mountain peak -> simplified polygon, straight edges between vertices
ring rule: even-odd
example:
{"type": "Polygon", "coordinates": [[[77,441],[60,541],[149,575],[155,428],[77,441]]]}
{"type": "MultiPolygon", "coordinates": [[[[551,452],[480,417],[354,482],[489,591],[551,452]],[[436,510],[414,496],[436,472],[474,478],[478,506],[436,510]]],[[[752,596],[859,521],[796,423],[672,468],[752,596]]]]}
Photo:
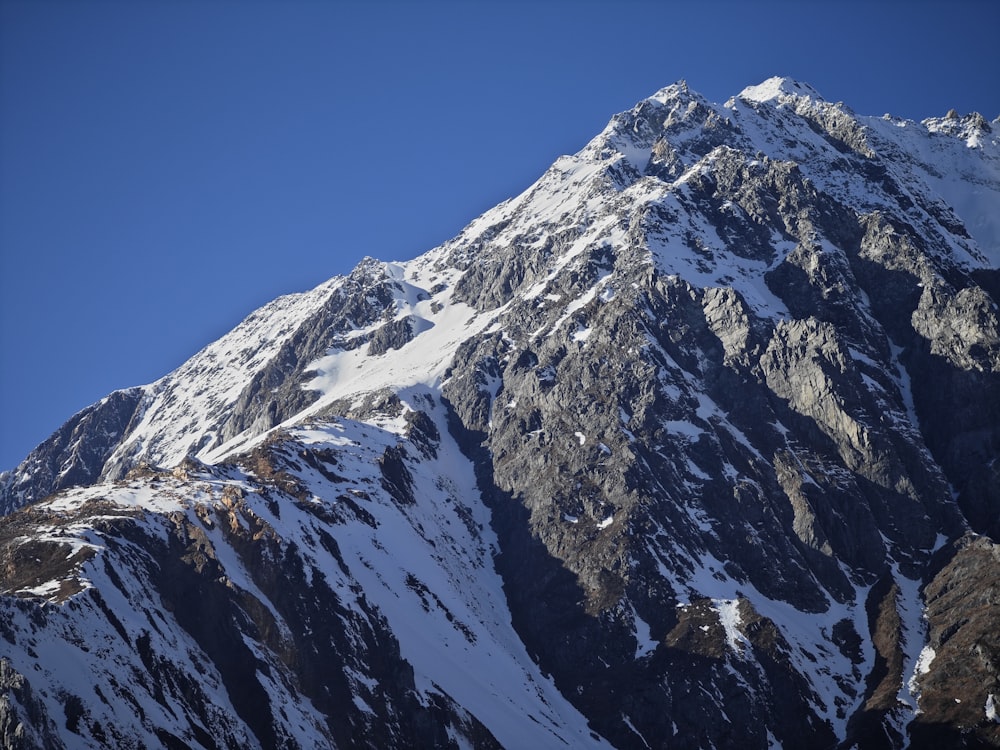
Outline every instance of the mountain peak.
{"type": "Polygon", "coordinates": [[[685,79],[681,79],[676,82],[660,89],[652,95],[647,98],[661,103],[666,103],[673,100],[690,97],[691,91],[685,79]]]}
{"type": "Polygon", "coordinates": [[[813,88],[809,85],[788,77],[774,76],[757,85],[746,87],[738,96],[742,99],[750,101],[763,102],[778,100],[786,97],[807,98],[822,101],[823,97],[813,88]]]}

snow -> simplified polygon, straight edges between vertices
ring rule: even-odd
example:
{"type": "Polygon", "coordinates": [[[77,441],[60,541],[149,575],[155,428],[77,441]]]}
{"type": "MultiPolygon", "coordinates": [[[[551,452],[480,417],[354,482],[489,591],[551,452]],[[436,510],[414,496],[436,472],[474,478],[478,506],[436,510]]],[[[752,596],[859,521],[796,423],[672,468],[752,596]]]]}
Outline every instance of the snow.
{"type": "Polygon", "coordinates": [[[759,84],[747,87],[737,96],[741,99],[762,103],[781,99],[785,97],[808,97],[820,100],[823,98],[810,86],[786,77],[772,77],[759,84]]]}
{"type": "Polygon", "coordinates": [[[742,619],[739,609],[740,604],[739,599],[712,599],[713,606],[724,629],[728,646],[734,652],[741,656],[744,646],[749,646],[749,641],[741,631],[742,619]]]}
{"type": "Polygon", "coordinates": [[[53,599],[60,589],[63,581],[56,579],[54,580],[46,581],[34,587],[27,587],[19,589],[14,593],[22,595],[28,595],[46,599],[53,599]]]}
{"type": "MultiPolygon", "coordinates": [[[[685,178],[683,177],[671,186],[664,186],[656,200],[684,219],[680,221],[651,228],[649,232],[649,242],[656,264],[662,271],[678,274],[691,285],[703,289],[732,287],[756,315],[771,317],[790,317],[787,306],[770,290],[764,280],[765,274],[779,264],[794,247],[796,243],[774,236],[771,241],[773,256],[769,261],[744,257],[735,252],[719,235],[717,229],[701,215],[686,212],[678,199],[678,191],[683,191],[685,178]],[[711,261],[692,248],[693,242],[700,242],[703,247],[711,249],[711,261]]],[[[712,157],[706,157],[691,169],[696,171],[705,169],[712,157]]]]}
{"type": "Polygon", "coordinates": [[[895,561],[891,563],[894,579],[900,591],[896,604],[901,620],[901,639],[903,650],[903,675],[897,698],[903,704],[907,705],[914,714],[918,711],[919,687],[919,679],[929,666],[935,654],[927,642],[927,624],[924,615],[923,601],[920,592],[920,581],[907,578],[900,573],[899,566],[895,561]]]}
{"type": "Polygon", "coordinates": [[[579,325],[576,331],[571,336],[572,341],[582,344],[586,342],[590,336],[593,330],[592,328],[579,325]]]}
{"type": "Polygon", "coordinates": [[[912,700],[911,706],[916,713],[920,713],[919,704],[920,692],[919,683],[920,677],[926,674],[930,671],[931,665],[936,655],[935,649],[928,644],[921,649],[915,663],[913,671],[906,683],[907,691],[912,700]]]}
{"type": "Polygon", "coordinates": [[[794,162],[816,186],[862,214],[878,210],[898,211],[898,196],[887,194],[853,169],[838,167],[829,144],[797,115],[801,113],[820,119],[836,118],[857,128],[872,151],[882,157],[894,184],[914,203],[905,220],[940,239],[959,263],[972,267],[1000,268],[1000,138],[995,132],[987,137],[971,138],[947,134],[934,119],[919,123],[889,118],[857,116],[840,105],[828,104],[810,87],[787,79],[774,78],[749,88],[725,105],[737,119],[747,143],[740,146],[747,154],[755,150],[767,154],[771,159],[794,162]],[[942,227],[928,211],[934,205],[951,207],[974,239],[972,243],[942,227]],[[757,109],[767,108],[767,117],[757,109]]]}
{"type": "Polygon", "coordinates": [[[206,437],[214,438],[214,423],[223,418],[256,373],[268,363],[306,320],[332,296],[343,283],[343,278],[335,278],[308,292],[280,297],[251,314],[232,331],[203,349],[173,372],[144,388],[144,404],[141,419],[125,440],[118,446],[110,460],[116,462],[131,454],[141,455],[155,465],[174,466],[206,437]]]}
{"type": "MultiPolygon", "coordinates": [[[[400,392],[414,388],[427,387],[433,389],[440,387],[455,350],[462,341],[488,329],[505,308],[481,314],[466,304],[451,302],[448,283],[446,289],[432,296],[426,290],[443,279],[453,281],[458,272],[442,273],[425,264],[414,263],[407,267],[406,297],[398,302],[398,318],[410,315],[427,322],[414,331],[415,337],[401,348],[380,357],[367,356],[367,347],[334,351],[310,364],[309,368],[316,376],[303,387],[320,393],[320,399],[303,411],[273,429],[288,429],[325,410],[332,402],[350,398],[358,403],[365,394],[384,389],[400,392]]],[[[244,451],[265,438],[265,434],[249,436],[242,434],[204,456],[206,461],[217,462],[236,451],[244,451]]],[[[403,273],[397,265],[393,273],[403,273]]]]}
{"type": "Polygon", "coordinates": [[[638,614],[633,607],[632,612],[636,642],[635,658],[639,659],[654,652],[659,644],[652,636],[650,627],[638,614]]]}
{"type": "Polygon", "coordinates": [[[663,423],[664,428],[669,432],[682,436],[690,440],[695,441],[704,433],[704,430],[691,422],[686,420],[668,420],[663,423]]]}
{"type": "Polygon", "coordinates": [[[623,714],[622,719],[625,724],[632,732],[638,736],[644,747],[651,748],[645,737],[644,737],[634,725],[629,716],[623,714]]]}
{"type": "MultiPolygon", "coordinates": [[[[184,494],[179,490],[175,493],[167,491],[158,491],[144,484],[138,484],[119,486],[113,496],[113,505],[123,509],[148,510],[164,514],[181,511],[188,507],[184,494]]],[[[100,502],[107,499],[107,488],[103,486],[73,489],[67,493],[57,495],[47,506],[51,511],[68,513],[78,510],[81,505],[87,502],[100,502]]],[[[163,480],[176,487],[175,482],[164,476],[163,480]]]]}
{"type": "Polygon", "coordinates": [[[986,719],[996,723],[1000,723],[1000,710],[998,710],[998,699],[996,695],[990,692],[987,697],[984,709],[986,719]]]}
{"type": "MultiPolygon", "coordinates": [[[[642,168],[649,150],[613,122],[577,155],[562,157],[527,191],[476,218],[453,240],[413,261],[375,264],[401,290],[393,311],[397,320],[409,315],[417,328],[415,341],[379,359],[365,358],[363,347],[351,352],[333,351],[316,363],[317,377],[307,386],[328,396],[316,408],[363,390],[431,383],[441,376],[459,340],[493,326],[500,311],[485,315],[451,301],[449,290],[461,273],[447,262],[467,259],[461,249],[500,229],[502,233],[488,242],[484,254],[532,235],[541,244],[554,233],[578,232],[576,238],[552,260],[536,285],[521,292],[524,296],[543,295],[546,302],[564,306],[562,316],[545,330],[554,336],[567,319],[595,298],[607,302],[615,298],[614,275],[608,270],[594,288],[569,300],[548,285],[585,253],[603,246],[619,249],[632,243],[622,216],[638,216],[646,206],[657,204],[684,218],[652,230],[649,249],[658,265],[702,289],[732,286],[758,316],[788,317],[784,304],[773,295],[762,279],[796,244],[784,237],[772,237],[773,260],[744,259],[725,246],[714,227],[699,216],[691,217],[678,202],[691,175],[711,169],[715,152],[687,165],[685,176],[671,185],[648,177],[609,195],[606,179],[610,156],[599,156],[610,148],[642,168]],[[698,238],[714,255],[710,263],[691,250],[689,239],[698,238]],[[438,283],[446,288],[430,298],[438,283]]],[[[971,265],[1000,267],[1000,145],[997,134],[952,133],[946,120],[927,120],[924,124],[885,118],[864,118],[826,102],[812,87],[789,78],[774,77],[745,89],[722,108],[709,103],[680,83],[662,89],[648,99],[662,106],[688,108],[695,103],[735,122],[740,132],[733,145],[747,153],[762,152],[772,159],[794,161],[812,182],[860,212],[891,206],[891,201],[856,175],[831,168],[830,146],[798,113],[851,119],[888,158],[896,182],[923,207],[940,200],[954,208],[976,241],[945,235],[955,256],[971,265]],[[754,107],[772,109],[771,117],[763,117],[754,107]]],[[[112,457],[112,464],[137,453],[170,467],[192,450],[211,463],[251,444],[256,434],[248,431],[218,448],[219,421],[253,377],[308,318],[317,312],[345,282],[335,278],[309,292],[283,297],[253,313],[233,331],[201,351],[172,374],[144,388],[144,409],[137,426],[112,457]]],[[[582,345],[589,340],[593,325],[578,320],[570,339],[582,345]]],[[[691,130],[675,133],[679,147],[700,128],[693,122],[691,130]]],[[[720,203],[721,210],[741,211],[733,200],[720,203]]],[[[920,220],[931,221],[923,208],[920,220]]]]}
{"type": "Polygon", "coordinates": [[[690,92],[686,82],[682,80],[661,89],[648,98],[649,100],[666,105],[674,103],[678,98],[682,99],[689,95],[698,96],[690,92]]]}
{"type": "Polygon", "coordinates": [[[305,387],[309,390],[319,391],[323,397],[311,411],[318,411],[332,401],[359,393],[376,391],[382,388],[401,389],[416,385],[438,385],[443,378],[444,372],[451,363],[451,354],[460,342],[486,329],[497,315],[478,314],[473,308],[461,303],[443,302],[443,308],[435,313],[431,308],[432,299],[405,308],[405,312],[413,311],[433,323],[400,349],[379,358],[370,357],[364,347],[332,353],[309,365],[318,374],[305,387]]]}

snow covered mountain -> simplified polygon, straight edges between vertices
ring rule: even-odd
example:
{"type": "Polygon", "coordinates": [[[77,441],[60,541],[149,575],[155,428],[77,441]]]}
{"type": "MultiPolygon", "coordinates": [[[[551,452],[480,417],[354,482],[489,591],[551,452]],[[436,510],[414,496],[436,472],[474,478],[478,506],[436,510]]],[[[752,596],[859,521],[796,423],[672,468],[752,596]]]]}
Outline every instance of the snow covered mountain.
{"type": "Polygon", "coordinates": [[[80,413],[2,479],[0,545],[0,735],[5,747],[372,747],[535,748],[1000,747],[1000,121],[954,114],[922,122],[860,116],[790,79],[770,79],[719,105],[676,83],[618,115],[580,153],[560,158],[528,191],[477,218],[453,240],[407,263],[362,262],[350,275],[271,303],[157,383],[117,392],[80,413]]]}

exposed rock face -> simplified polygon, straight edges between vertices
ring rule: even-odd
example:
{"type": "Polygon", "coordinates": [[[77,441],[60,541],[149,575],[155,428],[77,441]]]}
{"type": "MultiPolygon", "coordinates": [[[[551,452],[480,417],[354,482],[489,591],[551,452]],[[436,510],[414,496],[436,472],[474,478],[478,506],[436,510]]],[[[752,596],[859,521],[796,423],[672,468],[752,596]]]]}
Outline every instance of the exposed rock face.
{"type": "Polygon", "coordinates": [[[80,412],[63,425],[55,434],[33,451],[16,471],[4,475],[2,485],[3,494],[0,500],[0,512],[5,514],[63,488],[94,483],[100,479],[103,467],[110,454],[127,434],[140,409],[142,397],[138,388],[113,393],[100,402],[80,412]]]}
{"type": "Polygon", "coordinates": [[[1000,154],[995,123],[959,117],[918,123],[862,118],[795,82],[774,79],[718,106],[678,83],[620,115],[578,155],[561,158],[529,191],[480,217],[449,243],[405,265],[364,262],[350,276],[267,306],[159,383],[115,395],[77,417],[3,481],[7,515],[0,550],[7,662],[0,662],[0,728],[9,747],[26,736],[43,745],[575,747],[1000,747],[997,539],[1000,524],[1000,223],[1000,154]],[[94,684],[79,685],[46,649],[88,665],[94,684]]]}
{"type": "Polygon", "coordinates": [[[957,541],[941,553],[951,558],[924,588],[929,635],[918,670],[921,712],[916,718],[910,732],[914,745],[924,747],[996,747],[1000,742],[1000,726],[996,704],[1000,697],[1000,596],[995,583],[1000,575],[1000,546],[987,538],[971,536],[957,541]]]}
{"type": "Polygon", "coordinates": [[[44,703],[35,696],[30,685],[22,675],[13,670],[6,659],[0,659],[0,731],[0,739],[5,749],[16,750],[50,750],[61,746],[58,735],[50,721],[44,703]]]}

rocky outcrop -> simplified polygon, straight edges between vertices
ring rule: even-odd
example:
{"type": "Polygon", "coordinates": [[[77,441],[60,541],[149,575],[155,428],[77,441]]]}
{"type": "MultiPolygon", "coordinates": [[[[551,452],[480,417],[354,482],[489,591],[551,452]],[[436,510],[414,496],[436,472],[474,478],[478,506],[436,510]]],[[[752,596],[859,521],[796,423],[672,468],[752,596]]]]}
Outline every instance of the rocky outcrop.
{"type": "Polygon", "coordinates": [[[0,659],[0,742],[5,750],[54,750],[62,746],[53,728],[44,704],[35,695],[29,683],[23,675],[14,670],[6,659],[0,659]]]}
{"type": "Polygon", "coordinates": [[[1000,697],[1000,646],[996,635],[1000,630],[1000,547],[985,537],[970,535],[960,539],[940,553],[942,569],[933,576],[923,591],[927,605],[928,639],[914,677],[915,686],[919,689],[921,711],[909,728],[911,747],[996,747],[1000,742],[1000,722],[996,704],[1000,697]]]}
{"type": "Polygon", "coordinates": [[[134,424],[142,409],[143,395],[139,388],[115,392],[96,404],[83,410],[68,421],[53,435],[34,450],[16,470],[0,474],[0,515],[4,515],[64,488],[95,483],[100,479],[106,462],[134,424]]]}
{"type": "MultiPolygon", "coordinates": [[[[469,297],[509,305],[517,324],[470,342],[461,350],[443,392],[454,410],[456,431],[475,458],[504,551],[497,562],[506,579],[515,621],[533,652],[612,742],[628,747],[640,737],[672,737],[677,746],[732,745],[726,725],[706,718],[721,705],[750,745],[746,727],[764,723],[781,743],[831,742],[830,726],[873,747],[904,743],[896,694],[919,633],[904,631],[903,610],[942,538],[959,538],[968,525],[985,532],[997,514],[996,484],[977,477],[995,474],[995,298],[945,255],[931,249],[953,226],[926,237],[821,192],[795,163],[752,157],[704,137],[686,144],[688,158],[703,158],[696,169],[649,134],[664,127],[660,104],[645,104],[613,122],[602,138],[629,155],[647,146],[664,166],[631,178],[647,192],[675,190],[681,209],[703,216],[716,239],[707,243],[668,208],[638,213],[648,230],[633,239],[682,279],[634,263],[635,248],[614,246],[610,278],[586,272],[597,260],[584,249],[562,266],[546,245],[533,257],[512,241],[518,275],[465,274],[469,297]],[[834,706],[807,699],[790,712],[804,722],[784,724],[765,702],[720,700],[736,691],[723,676],[706,677],[716,698],[682,708],[661,664],[649,671],[635,663],[640,631],[655,633],[651,659],[673,645],[727,661],[723,638],[688,640],[691,590],[717,590],[738,602],[741,587],[820,615],[847,604],[850,616],[825,626],[825,648],[848,659],[836,683],[834,706]],[[692,266],[702,275],[734,258],[728,281],[739,280],[742,261],[756,262],[777,305],[751,286],[694,286],[684,280],[685,258],[658,256],[654,238],[674,231],[693,253],[692,266]],[[639,695],[671,710],[661,713],[605,711],[608,671],[630,675],[614,684],[617,705],[635,707],[639,695]],[[702,715],[696,729],[674,736],[678,714],[702,715]],[[580,300],[571,313],[538,302],[561,295],[580,300]],[[957,504],[952,499],[955,484],[974,486],[957,504]],[[874,647],[874,657],[861,656],[862,632],[874,647]],[[679,189],[668,185],[684,171],[690,176],[679,189]],[[609,647],[631,639],[637,649],[609,647]]],[[[760,650],[755,661],[772,665],[741,677],[750,695],[810,694],[798,681],[811,669],[760,650]]],[[[877,159],[850,113],[816,112],[798,104],[837,152],[877,159]]],[[[718,113],[690,102],[684,112],[718,121],[718,113]]],[[[500,249],[513,221],[490,243],[500,249]]],[[[576,234],[564,246],[586,241],[576,234]]]]}

